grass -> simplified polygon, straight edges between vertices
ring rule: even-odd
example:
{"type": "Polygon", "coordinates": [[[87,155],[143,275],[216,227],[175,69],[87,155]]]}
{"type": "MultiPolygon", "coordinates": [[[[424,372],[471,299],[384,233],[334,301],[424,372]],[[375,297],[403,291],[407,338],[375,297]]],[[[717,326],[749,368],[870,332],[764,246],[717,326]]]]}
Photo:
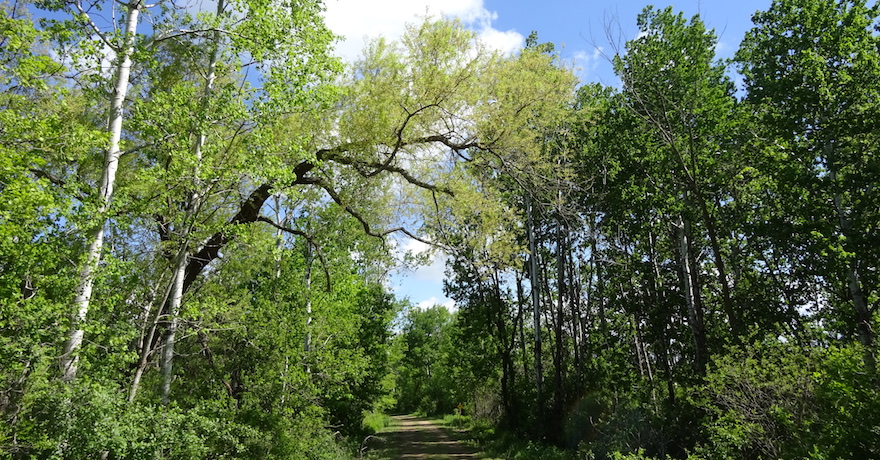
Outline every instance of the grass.
{"type": "Polygon", "coordinates": [[[465,431],[455,433],[457,437],[465,438],[459,440],[478,447],[491,458],[500,458],[512,460],[575,460],[577,457],[576,453],[560,449],[554,446],[531,440],[525,439],[512,433],[496,430],[492,424],[484,420],[475,420],[468,416],[461,417],[450,414],[434,420],[445,426],[465,431]]]}
{"type": "Polygon", "coordinates": [[[394,448],[386,445],[381,435],[387,428],[395,424],[394,419],[388,415],[380,411],[365,411],[362,426],[368,435],[364,438],[358,450],[358,458],[374,460],[395,458],[398,454],[394,448]]]}
{"type": "Polygon", "coordinates": [[[470,429],[471,425],[471,417],[467,416],[461,416],[453,414],[447,414],[439,418],[432,419],[437,423],[443,426],[459,429],[470,429]]]}
{"type": "Polygon", "coordinates": [[[368,411],[364,413],[364,418],[362,422],[362,426],[367,433],[374,434],[379,433],[385,428],[392,425],[393,419],[385,413],[372,411],[368,411]]]}
{"type": "Polygon", "coordinates": [[[479,444],[483,450],[492,456],[498,457],[510,460],[573,460],[577,457],[576,453],[560,449],[554,446],[531,440],[524,439],[513,434],[503,432],[501,433],[494,433],[488,437],[480,440],[479,444]]]}

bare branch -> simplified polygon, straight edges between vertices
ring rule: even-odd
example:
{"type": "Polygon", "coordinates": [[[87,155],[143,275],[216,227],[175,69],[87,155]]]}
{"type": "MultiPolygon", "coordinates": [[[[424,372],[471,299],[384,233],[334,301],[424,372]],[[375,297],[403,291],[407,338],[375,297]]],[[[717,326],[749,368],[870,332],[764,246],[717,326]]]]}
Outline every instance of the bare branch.
{"type": "Polygon", "coordinates": [[[257,221],[267,223],[279,230],[305,238],[308,244],[312,246],[315,249],[321,263],[326,279],[326,292],[331,292],[331,280],[328,265],[319,244],[314,240],[313,236],[303,231],[282,225],[264,216],[258,216],[257,221]]]}
{"type": "Polygon", "coordinates": [[[240,38],[244,38],[242,34],[227,29],[217,28],[206,28],[202,29],[178,29],[166,31],[161,33],[149,41],[147,46],[152,47],[166,40],[189,35],[199,35],[211,33],[220,33],[235,36],[240,38]]]}
{"type": "Polygon", "coordinates": [[[425,182],[414,176],[404,168],[383,162],[363,161],[347,157],[328,154],[325,159],[341,164],[352,166],[364,177],[371,177],[382,171],[392,172],[398,174],[411,184],[426,190],[439,191],[454,197],[454,192],[450,189],[425,182]],[[373,172],[369,172],[361,169],[363,167],[375,168],[373,172]]]}
{"type": "Polygon", "coordinates": [[[377,238],[382,239],[384,244],[385,237],[393,233],[402,233],[413,239],[426,244],[437,247],[443,247],[437,243],[420,237],[403,227],[399,227],[378,231],[373,230],[371,225],[361,213],[345,203],[341,196],[336,191],[330,183],[322,179],[315,178],[310,181],[324,190],[336,204],[343,208],[347,213],[358,221],[367,235],[377,238]]]}

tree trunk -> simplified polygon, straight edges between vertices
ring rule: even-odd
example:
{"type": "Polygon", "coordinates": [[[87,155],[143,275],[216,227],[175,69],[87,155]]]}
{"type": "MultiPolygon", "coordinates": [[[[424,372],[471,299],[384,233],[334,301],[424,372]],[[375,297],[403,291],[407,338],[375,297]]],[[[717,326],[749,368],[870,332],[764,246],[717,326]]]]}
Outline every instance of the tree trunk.
{"type": "Polygon", "coordinates": [[[557,264],[557,302],[555,328],[554,373],[554,410],[555,420],[561,423],[564,416],[564,361],[565,346],[564,327],[564,312],[566,288],[565,279],[566,275],[565,264],[565,253],[568,249],[564,225],[558,218],[556,233],[557,264]]]}
{"type": "Polygon", "coordinates": [[[161,302],[157,304],[159,308],[155,308],[155,313],[154,318],[150,321],[150,314],[153,308],[146,312],[144,316],[145,325],[142,331],[141,340],[139,346],[139,361],[133,377],[128,399],[129,403],[133,401],[137,395],[142,377],[149,363],[149,359],[155,349],[154,346],[156,343],[155,338],[160,321],[160,317],[164,307],[167,303],[173,287],[174,278],[168,284],[161,302]]]}
{"type": "MultiPolygon", "coordinates": [[[[195,221],[202,204],[200,173],[203,156],[203,150],[207,137],[202,126],[197,126],[197,138],[193,151],[195,162],[193,178],[193,187],[189,197],[179,237],[181,241],[179,251],[174,266],[173,286],[167,311],[168,319],[161,363],[161,371],[163,379],[162,390],[162,401],[165,405],[169,402],[171,385],[173,378],[173,367],[174,351],[180,311],[185,290],[184,284],[189,260],[189,240],[195,225],[195,221]]],[[[216,67],[219,50],[220,32],[216,30],[213,35],[213,43],[209,58],[202,104],[204,111],[207,109],[216,78],[216,67]]],[[[224,13],[225,5],[224,0],[219,0],[215,11],[218,17],[224,13]]]]}
{"type": "Polygon", "coordinates": [[[574,357],[578,382],[583,380],[583,360],[581,350],[582,339],[581,334],[581,306],[580,275],[580,265],[576,264],[573,255],[570,254],[569,267],[570,292],[569,299],[571,303],[572,315],[572,333],[574,357]]]}
{"type": "Polygon", "coordinates": [[[540,293],[538,277],[537,250],[537,245],[535,240],[534,229],[533,208],[531,198],[527,196],[527,219],[530,259],[530,272],[531,294],[533,310],[535,341],[535,382],[538,407],[542,406],[542,384],[543,380],[542,359],[541,327],[540,316],[540,293]]]}
{"type": "MultiPolygon", "coordinates": [[[[655,348],[658,354],[657,358],[662,367],[665,378],[667,389],[667,399],[671,408],[675,405],[675,391],[673,374],[669,359],[669,340],[666,334],[668,330],[668,323],[664,323],[662,332],[657,340],[655,348]]],[[[657,238],[652,228],[648,235],[649,237],[649,257],[651,258],[652,272],[652,279],[649,286],[652,292],[650,297],[655,306],[667,304],[666,291],[660,288],[661,284],[661,274],[658,261],[657,246],[657,238]]]]}
{"type": "Polygon", "coordinates": [[[188,246],[184,244],[175,260],[173,282],[170,301],[169,303],[168,318],[161,362],[162,386],[162,403],[165,404],[169,403],[171,384],[173,377],[173,367],[174,349],[176,342],[176,335],[178,324],[178,317],[183,295],[183,281],[185,274],[188,246]]]}
{"type": "Polygon", "coordinates": [[[305,266],[305,293],[306,297],[305,310],[306,314],[305,333],[303,348],[306,355],[304,361],[306,374],[311,374],[308,356],[312,347],[312,307],[312,269],[313,259],[312,248],[308,241],[306,243],[305,266]]]}
{"type": "MultiPolygon", "coordinates": [[[[846,265],[847,286],[855,311],[857,329],[859,334],[860,343],[866,348],[865,359],[866,366],[873,375],[876,368],[876,359],[874,352],[875,334],[871,326],[871,314],[866,296],[863,290],[859,269],[860,262],[857,255],[846,265]]],[[[833,200],[840,224],[841,234],[849,239],[852,233],[852,228],[843,203],[843,199],[841,193],[834,193],[833,200]]],[[[831,183],[837,183],[837,170],[832,167],[830,173],[831,183]]],[[[831,153],[831,144],[825,146],[826,161],[832,162],[828,159],[831,153]]]]}
{"type": "Polygon", "coordinates": [[[683,292],[688,310],[690,328],[692,332],[695,350],[694,364],[699,375],[704,375],[708,361],[708,348],[701,301],[699,291],[698,279],[694,265],[695,258],[690,240],[690,223],[681,215],[675,229],[679,244],[679,263],[683,292]]]}
{"type": "Polygon", "coordinates": [[[490,292],[491,297],[490,301],[493,306],[494,319],[499,345],[502,365],[501,388],[505,424],[512,429],[516,429],[519,419],[517,411],[519,406],[513,402],[513,389],[515,385],[515,370],[513,357],[514,337],[507,333],[505,314],[506,307],[501,295],[500,282],[497,270],[492,272],[490,292]]]}
{"type": "Polygon", "coordinates": [[[124,113],[124,105],[129,85],[134,45],[139,14],[143,5],[140,0],[136,0],[128,4],[122,45],[119,51],[119,59],[116,69],[113,97],[111,101],[109,125],[110,135],[109,145],[105,155],[101,183],[98,200],[97,215],[100,221],[89,234],[90,240],[84,265],[80,273],[74,301],[75,313],[72,322],[72,328],[60,360],[62,380],[71,381],[76,378],[78,366],[78,352],[83,340],[84,334],[83,324],[87,316],[91,299],[95,272],[100,262],[105,230],[106,216],[113,194],[120,155],[120,143],[124,113]]]}
{"type": "Polygon", "coordinates": [[[524,306],[527,301],[524,296],[523,279],[520,273],[517,272],[516,277],[517,301],[518,335],[519,333],[520,350],[524,376],[528,376],[530,372],[529,370],[528,355],[526,347],[526,342],[524,328],[524,306]]]}
{"type": "Polygon", "coordinates": [[[734,338],[736,339],[742,334],[741,323],[738,315],[734,307],[730,290],[729,279],[725,262],[721,252],[721,248],[719,243],[714,219],[710,214],[701,190],[695,183],[693,186],[699,205],[700,210],[710,242],[710,246],[713,253],[713,259],[717,272],[717,277],[721,290],[723,307],[734,338]]]}

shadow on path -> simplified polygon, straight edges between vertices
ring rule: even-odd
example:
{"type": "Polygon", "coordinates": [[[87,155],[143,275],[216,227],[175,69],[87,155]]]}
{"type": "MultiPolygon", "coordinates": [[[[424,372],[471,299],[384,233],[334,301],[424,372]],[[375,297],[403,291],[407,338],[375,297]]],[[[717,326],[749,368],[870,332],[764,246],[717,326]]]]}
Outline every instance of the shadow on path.
{"type": "Polygon", "coordinates": [[[387,431],[382,433],[381,437],[385,440],[384,446],[396,456],[390,457],[396,459],[415,460],[430,459],[434,460],[447,459],[459,460],[483,458],[476,450],[457,441],[450,436],[445,429],[426,419],[413,416],[392,416],[396,423],[387,431]]]}

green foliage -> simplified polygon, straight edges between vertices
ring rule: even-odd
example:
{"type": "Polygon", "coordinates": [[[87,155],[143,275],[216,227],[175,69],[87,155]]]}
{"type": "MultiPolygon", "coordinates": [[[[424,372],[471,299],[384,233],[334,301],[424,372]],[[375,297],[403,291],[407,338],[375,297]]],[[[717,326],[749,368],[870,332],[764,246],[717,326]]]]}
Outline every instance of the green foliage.
{"type": "Polygon", "coordinates": [[[431,18],[409,27],[400,42],[376,40],[342,78],[317,1],[234,0],[195,14],[166,3],[148,6],[152,26],[136,34],[116,193],[106,213],[97,196],[109,138],[107,46],[121,56],[122,34],[109,28],[102,39],[71,2],[38,2],[58,19],[34,21],[20,5],[0,5],[0,447],[8,458],[347,458],[365,436],[388,426],[387,409],[445,415],[462,403],[465,414],[445,423],[469,422],[492,454],[506,458],[812,458],[880,458],[880,403],[875,362],[879,296],[877,119],[880,115],[879,9],[863,0],[778,0],[757,15],[737,57],[747,88],[738,101],[726,64],[715,60],[716,35],[698,18],[647,7],[637,20],[640,32],[613,61],[624,87],[582,86],[576,94],[574,74],[534,32],[519,55],[502,56],[487,49],[461,23],[431,18]],[[414,222],[449,253],[447,292],[459,311],[406,309],[400,330],[390,325],[403,308],[384,288],[392,256],[379,235],[414,222]],[[102,224],[106,231],[86,322],[72,321],[70,307],[90,231],[102,224]],[[56,364],[72,323],[85,334],[76,381],[60,383],[56,364]],[[157,370],[164,350],[173,350],[174,371],[166,382],[157,370]],[[532,323],[532,293],[541,325],[532,323]],[[179,271],[186,287],[173,291],[179,271]],[[177,331],[174,349],[164,338],[177,331]]]}
{"type": "Polygon", "coordinates": [[[395,365],[397,410],[404,412],[418,412],[430,415],[447,413],[457,405],[456,397],[458,384],[455,380],[454,363],[450,355],[456,347],[453,337],[454,317],[445,307],[438,305],[422,310],[413,308],[407,309],[401,333],[395,338],[402,352],[400,359],[395,365]]]}
{"type": "MultiPolygon", "coordinates": [[[[875,253],[876,192],[869,177],[876,176],[875,135],[877,72],[877,9],[862,1],[792,1],[775,1],[767,12],[759,12],[738,56],[747,83],[744,100],[738,100],[727,63],[715,60],[716,35],[697,16],[689,20],[670,9],[647,8],[638,18],[640,35],[626,44],[626,53],[615,57],[615,67],[624,84],[620,92],[590,84],[581,88],[568,116],[555,119],[554,127],[573,131],[545,130],[532,146],[547,156],[515,157],[535,175],[516,176],[468,170],[481,191],[507,207],[520,223],[513,234],[499,234],[459,209],[447,220],[457,223],[446,291],[459,306],[455,355],[470,366],[458,370],[473,396],[485,391],[494,397],[471,397],[475,408],[487,400],[494,409],[480,413],[537,440],[553,435],[559,444],[577,445],[597,458],[806,458],[875,457],[873,417],[852,407],[868,423],[834,440],[827,437],[838,422],[832,409],[857,398],[863,407],[874,408],[877,302],[875,253]],[[524,309],[529,289],[537,289],[544,350],[539,354],[524,309]],[[532,214],[537,247],[527,255],[522,242],[527,212],[532,214]],[[845,350],[852,374],[831,378],[838,350],[845,350]],[[544,365],[543,398],[536,398],[535,359],[544,365]],[[537,281],[528,280],[528,257],[538,258],[537,281]],[[751,330],[769,338],[755,345],[746,345],[751,330]],[[566,407],[564,413],[548,410],[551,403],[566,407]],[[513,244],[491,245],[505,237],[513,244]],[[857,335],[864,347],[851,346],[857,335]]],[[[538,49],[537,36],[530,36],[527,46],[538,49]]]]}
{"type": "Polygon", "coordinates": [[[768,10],[754,15],[755,26],[746,36],[737,57],[747,84],[746,106],[759,125],[758,163],[767,179],[761,186],[774,192],[765,197],[764,223],[756,229],[777,247],[780,257],[795,266],[788,276],[797,285],[819,284],[825,288],[829,301],[816,311],[825,318],[827,326],[847,336],[858,336],[872,360],[875,325],[872,313],[877,311],[877,280],[875,263],[878,249],[875,240],[878,198],[873,190],[877,167],[876,149],[877,135],[874,122],[878,114],[880,59],[876,29],[880,11],[864,1],[790,0],[774,2],[768,10]]]}
{"type": "Polygon", "coordinates": [[[537,460],[541,459],[558,460],[572,460],[583,457],[569,450],[561,449],[555,446],[544,443],[540,441],[525,439],[512,432],[494,430],[484,425],[477,424],[471,428],[470,435],[474,437],[481,449],[491,458],[515,459],[520,460],[537,460]]]}
{"type": "Polygon", "coordinates": [[[880,397],[867,376],[857,371],[863,352],[858,346],[833,347],[826,349],[807,349],[769,338],[716,359],[701,394],[701,405],[710,415],[705,424],[710,441],[695,452],[713,458],[870,458],[878,454],[876,433],[880,427],[880,419],[876,415],[880,397]]]}
{"type": "Polygon", "coordinates": [[[73,385],[44,381],[31,387],[14,434],[15,444],[9,446],[10,437],[4,440],[6,451],[15,458],[94,458],[106,453],[112,458],[131,459],[164,458],[199,459],[208,456],[219,458],[304,458],[342,458],[344,449],[313,420],[303,417],[271,420],[264,416],[259,425],[245,418],[233,399],[204,400],[194,407],[187,408],[128,403],[113,384],[87,383],[80,381],[73,385]]]}

